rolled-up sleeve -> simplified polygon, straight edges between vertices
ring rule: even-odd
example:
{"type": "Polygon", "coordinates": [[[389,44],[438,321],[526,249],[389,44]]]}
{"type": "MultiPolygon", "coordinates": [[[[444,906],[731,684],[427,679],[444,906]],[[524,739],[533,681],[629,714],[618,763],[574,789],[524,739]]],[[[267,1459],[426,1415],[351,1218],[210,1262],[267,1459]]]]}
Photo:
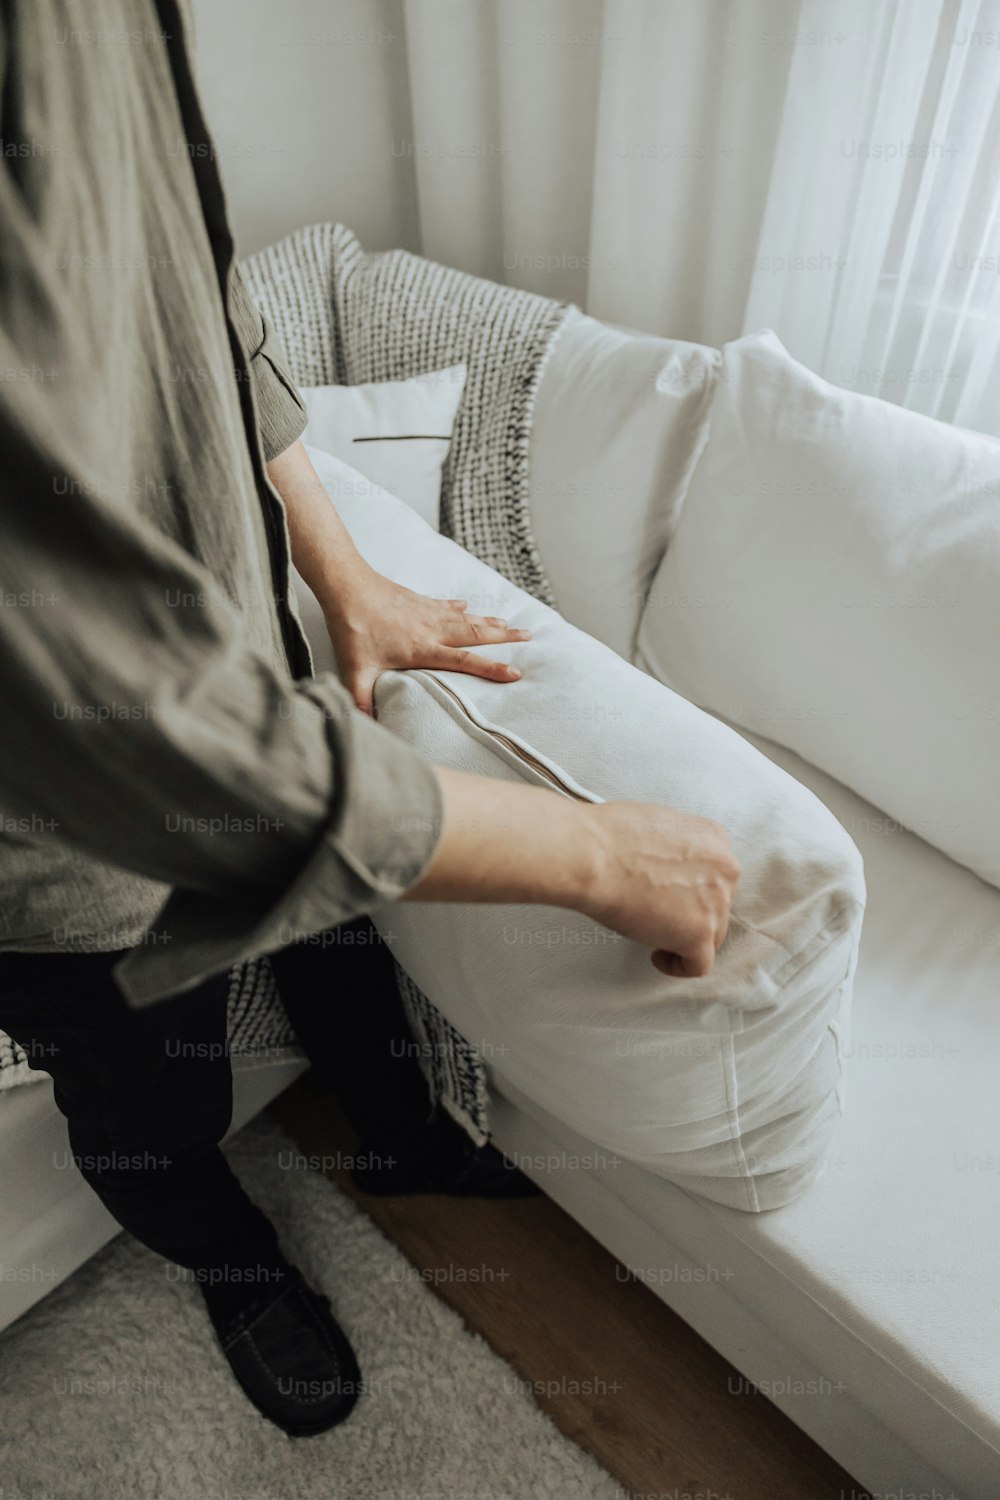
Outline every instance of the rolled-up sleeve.
{"type": "Polygon", "coordinates": [[[308,422],[305,408],[290,376],[285,355],[271,325],[251,298],[238,265],[234,262],[230,272],[229,289],[229,313],[246,356],[253,381],[258,427],[263,455],[266,463],[277,457],[300,437],[308,422]]]}
{"type": "MultiPolygon", "coordinates": [[[[174,541],[103,493],[75,466],[70,436],[19,399],[20,387],[0,381],[0,597],[17,605],[0,609],[0,701],[4,706],[4,731],[0,738],[0,811],[98,858],[174,887],[153,933],[166,939],[141,944],[119,967],[121,986],[137,1004],[174,994],[246,957],[267,952],[401,895],[419,876],[437,844],[441,794],[434,769],[408,746],[359,712],[335,677],[295,681],[248,647],[241,616],[208,571],[174,541]],[[53,505],[53,474],[60,474],[73,503],[53,505]]],[[[0,368],[25,363],[0,323],[0,368]]]]}
{"type": "Polygon", "coordinates": [[[334,677],[297,682],[276,670],[243,643],[241,619],[206,570],[168,539],[81,486],[74,504],[54,510],[49,500],[53,468],[72,473],[65,454],[49,452],[17,423],[0,399],[0,438],[5,456],[0,487],[0,592],[24,606],[0,609],[0,699],[6,707],[0,745],[0,805],[7,816],[52,828],[52,836],[174,888],[150,935],[118,968],[121,985],[132,1002],[143,1003],[182,991],[243,958],[270,951],[399,896],[417,879],[436,847],[440,825],[440,788],[432,767],[403,742],[357,711],[334,677]],[[198,600],[193,608],[170,607],[178,597],[198,600]]]}

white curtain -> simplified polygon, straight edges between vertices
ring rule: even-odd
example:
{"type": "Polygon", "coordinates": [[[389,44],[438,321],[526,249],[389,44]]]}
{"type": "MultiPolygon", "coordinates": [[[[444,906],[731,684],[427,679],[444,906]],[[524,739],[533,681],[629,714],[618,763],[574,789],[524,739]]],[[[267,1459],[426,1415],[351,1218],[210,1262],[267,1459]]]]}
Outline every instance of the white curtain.
{"type": "Polygon", "coordinates": [[[773,325],[795,356],[836,382],[966,426],[1000,432],[1000,104],[1000,3],[996,0],[905,0],[868,4],[840,5],[846,30],[865,38],[864,52],[853,59],[801,48],[791,70],[761,235],[761,266],[790,250],[809,258],[806,268],[779,276],[760,269],[749,292],[745,326],[773,325]]]}
{"type": "Polygon", "coordinates": [[[487,276],[574,301],[607,321],[716,345],[760,326],[773,326],[795,356],[830,379],[968,426],[1000,431],[1000,0],[403,0],[412,132],[393,143],[393,154],[411,159],[423,253],[487,276]]]}

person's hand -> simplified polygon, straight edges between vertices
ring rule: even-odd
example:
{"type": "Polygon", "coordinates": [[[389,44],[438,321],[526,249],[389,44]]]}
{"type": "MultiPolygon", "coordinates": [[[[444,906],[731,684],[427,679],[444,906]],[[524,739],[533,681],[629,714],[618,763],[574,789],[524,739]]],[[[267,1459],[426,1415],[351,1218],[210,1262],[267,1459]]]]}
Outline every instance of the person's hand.
{"type": "Polygon", "coordinates": [[[652,963],[671,977],[699,977],[709,974],[727,932],[734,892],[740,872],[725,829],[715,822],[665,806],[626,801],[591,804],[544,789],[437,767],[443,802],[440,838],[429,863],[403,900],[530,903],[573,909],[652,950],[652,963]]]}
{"type": "Polygon", "coordinates": [[[502,683],[517,681],[521,675],[517,669],[474,652],[471,647],[530,640],[529,631],[509,628],[503,619],[470,614],[466,601],[431,599],[397,584],[360,562],[353,570],[349,583],[342,582],[322,608],[341,676],[359,709],[371,715],[374,685],[381,672],[392,669],[434,668],[466,673],[502,683]]]}
{"type": "Polygon", "coordinates": [[[653,948],[652,961],[661,972],[674,977],[700,977],[710,973],[727,932],[734,893],[740,871],[725,828],[714,822],[670,808],[630,802],[609,802],[589,809],[603,852],[580,909],[613,930],[653,948]]]}

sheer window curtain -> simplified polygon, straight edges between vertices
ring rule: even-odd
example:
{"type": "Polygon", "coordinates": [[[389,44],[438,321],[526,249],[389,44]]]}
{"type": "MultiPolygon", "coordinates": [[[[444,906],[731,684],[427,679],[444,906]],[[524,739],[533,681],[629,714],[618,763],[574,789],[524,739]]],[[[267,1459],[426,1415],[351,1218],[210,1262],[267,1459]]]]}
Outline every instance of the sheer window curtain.
{"type": "Polygon", "coordinates": [[[576,301],[597,318],[715,346],[761,326],[773,326],[795,357],[834,381],[967,426],[1000,434],[1000,0],[403,0],[412,131],[391,149],[411,158],[423,253],[495,279],[576,301]]]}

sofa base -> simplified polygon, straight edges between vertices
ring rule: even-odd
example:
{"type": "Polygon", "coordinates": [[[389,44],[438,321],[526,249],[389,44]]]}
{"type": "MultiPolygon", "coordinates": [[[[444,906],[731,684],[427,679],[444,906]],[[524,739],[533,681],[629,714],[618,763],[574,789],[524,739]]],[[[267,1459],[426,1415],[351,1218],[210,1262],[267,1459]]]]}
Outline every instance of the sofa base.
{"type": "MultiPolygon", "coordinates": [[[[532,1158],[541,1165],[539,1180],[546,1193],[661,1299],[858,1481],[858,1487],[889,1500],[997,1500],[997,1451],[980,1439],[853,1334],[728,1231],[714,1207],[599,1150],[526,1101],[497,1096],[493,1108],[495,1142],[530,1174],[532,1158]],[[663,1224],[676,1222],[684,1233],[668,1234],[663,1224]],[[588,1162],[545,1169],[544,1162],[588,1162]],[[920,1433],[920,1452],[906,1434],[920,1433]],[[947,1463],[947,1476],[927,1454],[947,1463]],[[808,1352],[824,1351],[822,1366],[808,1352]]],[[[847,1490],[841,1500],[856,1500],[847,1490]]]]}

